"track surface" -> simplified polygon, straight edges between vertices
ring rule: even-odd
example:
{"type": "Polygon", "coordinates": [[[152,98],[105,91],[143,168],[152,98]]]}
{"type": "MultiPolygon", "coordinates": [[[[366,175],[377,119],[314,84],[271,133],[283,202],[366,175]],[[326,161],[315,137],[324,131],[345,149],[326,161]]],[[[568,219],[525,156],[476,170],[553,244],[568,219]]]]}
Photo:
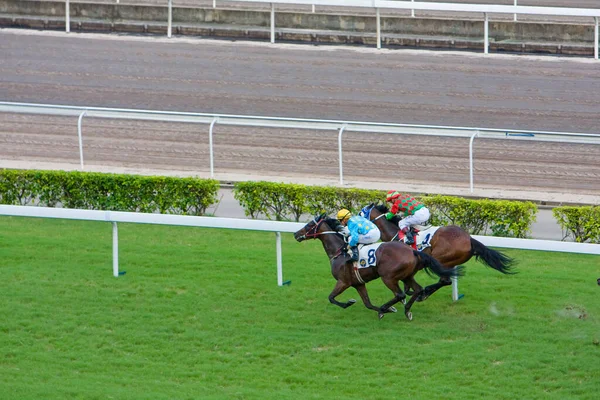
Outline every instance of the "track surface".
{"type": "MultiPolygon", "coordinates": [[[[0,32],[0,100],[8,101],[165,110],[462,126],[600,133],[600,69],[597,62],[587,59],[494,55],[486,57],[480,54],[293,45],[185,39],[174,39],[4,30],[0,32]]],[[[477,139],[475,143],[475,177],[478,187],[507,188],[600,195],[600,145],[477,139]]],[[[407,182],[465,186],[469,183],[468,139],[345,133],[344,138],[344,179],[389,181],[391,186],[407,182]]],[[[186,124],[136,122],[86,118],[84,122],[84,151],[87,164],[207,173],[208,167],[208,127],[186,124]]],[[[215,171],[262,175],[338,177],[337,132],[215,127],[215,171]]],[[[0,160],[79,163],[76,118],[0,114],[0,160]]]]}

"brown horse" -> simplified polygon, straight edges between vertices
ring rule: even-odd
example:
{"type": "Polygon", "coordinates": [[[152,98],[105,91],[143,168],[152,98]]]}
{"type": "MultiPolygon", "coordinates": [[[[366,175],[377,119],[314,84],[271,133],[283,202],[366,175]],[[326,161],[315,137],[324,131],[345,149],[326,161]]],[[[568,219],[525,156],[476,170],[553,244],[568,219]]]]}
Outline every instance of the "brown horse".
{"type": "Polygon", "coordinates": [[[325,213],[315,218],[294,234],[295,239],[300,242],[306,239],[320,239],[326,253],[330,260],[332,275],[338,281],[329,296],[329,302],[346,309],[357,301],[352,299],[345,303],[339,302],[335,298],[351,286],[356,289],[366,307],[372,310],[378,311],[379,318],[383,317],[385,313],[396,311],[393,305],[399,302],[405,303],[405,314],[408,319],[412,320],[410,309],[416,297],[414,295],[407,304],[406,296],[397,283],[401,280],[406,287],[410,287],[417,292],[421,289],[414,280],[414,275],[421,269],[425,269],[430,275],[432,270],[437,276],[448,279],[460,275],[462,269],[445,269],[432,256],[414,250],[404,244],[397,242],[382,243],[374,253],[376,263],[374,267],[355,269],[347,250],[347,246],[342,235],[338,231],[340,224],[336,219],[326,218],[325,213]],[[380,276],[383,282],[393,293],[395,297],[380,307],[373,306],[369,298],[365,283],[373,280],[380,276]]]}
{"type": "MultiPolygon", "coordinates": [[[[489,248],[473,238],[461,227],[454,225],[442,226],[427,240],[429,247],[422,249],[441,263],[444,268],[454,268],[468,261],[474,256],[486,265],[504,274],[514,274],[511,270],[515,263],[513,259],[501,252],[489,248]]],[[[387,220],[384,215],[389,211],[385,205],[371,205],[362,209],[361,214],[374,222],[381,232],[381,238],[383,242],[397,241],[399,236],[398,217],[387,220]]],[[[424,288],[416,301],[423,301],[440,288],[451,284],[450,277],[442,276],[439,282],[424,288]]]]}

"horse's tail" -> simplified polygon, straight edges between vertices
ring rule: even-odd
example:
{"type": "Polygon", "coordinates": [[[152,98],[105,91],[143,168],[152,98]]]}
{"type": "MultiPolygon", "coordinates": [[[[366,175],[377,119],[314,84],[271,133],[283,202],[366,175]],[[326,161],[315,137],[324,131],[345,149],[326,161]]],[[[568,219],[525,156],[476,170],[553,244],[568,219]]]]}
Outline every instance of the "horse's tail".
{"type": "Polygon", "coordinates": [[[511,270],[515,263],[514,259],[500,252],[487,247],[483,244],[475,239],[471,238],[471,253],[476,256],[477,260],[482,261],[486,265],[504,274],[516,274],[511,270]]]}
{"type": "Polygon", "coordinates": [[[439,277],[446,278],[458,277],[463,275],[463,266],[458,266],[450,269],[444,268],[442,264],[430,255],[421,251],[413,250],[413,254],[418,258],[420,267],[424,269],[429,276],[433,276],[432,272],[439,277]]]}

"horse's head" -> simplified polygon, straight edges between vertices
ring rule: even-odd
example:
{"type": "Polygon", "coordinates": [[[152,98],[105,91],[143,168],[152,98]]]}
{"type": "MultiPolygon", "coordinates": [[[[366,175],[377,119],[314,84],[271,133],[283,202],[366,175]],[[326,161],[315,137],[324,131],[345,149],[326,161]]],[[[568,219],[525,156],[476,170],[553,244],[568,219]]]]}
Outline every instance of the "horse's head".
{"type": "Polygon", "coordinates": [[[294,233],[294,238],[299,242],[308,239],[314,239],[318,237],[321,232],[333,229],[337,230],[341,224],[335,219],[327,218],[327,215],[324,213],[316,216],[301,229],[294,233]]]}
{"type": "Polygon", "coordinates": [[[308,239],[313,239],[317,237],[320,226],[326,218],[326,214],[324,213],[315,217],[302,228],[296,232],[295,231],[294,238],[299,242],[308,239]]]}

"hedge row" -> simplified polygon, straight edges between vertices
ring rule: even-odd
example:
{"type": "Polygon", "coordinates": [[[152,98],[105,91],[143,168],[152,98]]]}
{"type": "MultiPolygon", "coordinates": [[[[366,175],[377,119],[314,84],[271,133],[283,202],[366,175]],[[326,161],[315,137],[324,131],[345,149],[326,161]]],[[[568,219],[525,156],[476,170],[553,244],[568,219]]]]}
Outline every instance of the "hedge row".
{"type": "MultiPolygon", "coordinates": [[[[347,208],[356,214],[362,207],[371,203],[385,203],[385,191],[312,186],[266,182],[259,182],[241,182],[234,185],[234,196],[245,210],[245,214],[253,218],[264,216],[269,219],[298,221],[304,216],[316,215],[322,212],[332,214],[341,208],[347,208]]],[[[457,224],[473,234],[490,234],[498,236],[524,238],[529,234],[537,213],[537,206],[531,202],[506,201],[502,200],[473,200],[438,195],[419,197],[432,211],[431,223],[437,225],[457,224]]]]}
{"type": "Polygon", "coordinates": [[[553,215],[561,227],[563,231],[564,236],[563,240],[569,237],[578,242],[600,243],[600,206],[581,206],[579,207],[567,206],[557,207],[553,209],[553,215]]]}
{"type": "MultiPolygon", "coordinates": [[[[60,206],[69,208],[195,215],[203,215],[208,207],[217,202],[220,183],[216,180],[100,173],[1,169],[0,174],[0,203],[14,205],[36,205],[52,207],[60,206]]],[[[365,205],[372,203],[384,203],[385,192],[378,190],[352,189],[263,182],[242,182],[235,184],[234,195],[248,216],[255,218],[264,216],[269,219],[298,221],[303,218],[325,212],[331,215],[341,208],[347,208],[356,213],[365,205]]],[[[537,214],[537,206],[530,202],[494,200],[474,200],[439,195],[419,197],[432,211],[431,223],[437,225],[457,224],[473,234],[489,234],[508,237],[527,237],[537,214]]],[[[600,243],[600,206],[558,207],[553,210],[553,214],[565,233],[565,237],[580,242],[600,243]]]]}
{"type": "Polygon", "coordinates": [[[191,178],[186,178],[79,172],[24,170],[15,170],[5,169],[0,171],[0,203],[12,205],[35,205],[51,207],[61,206],[67,208],[102,210],[195,215],[203,215],[208,207],[218,201],[219,181],[191,178]]]}

